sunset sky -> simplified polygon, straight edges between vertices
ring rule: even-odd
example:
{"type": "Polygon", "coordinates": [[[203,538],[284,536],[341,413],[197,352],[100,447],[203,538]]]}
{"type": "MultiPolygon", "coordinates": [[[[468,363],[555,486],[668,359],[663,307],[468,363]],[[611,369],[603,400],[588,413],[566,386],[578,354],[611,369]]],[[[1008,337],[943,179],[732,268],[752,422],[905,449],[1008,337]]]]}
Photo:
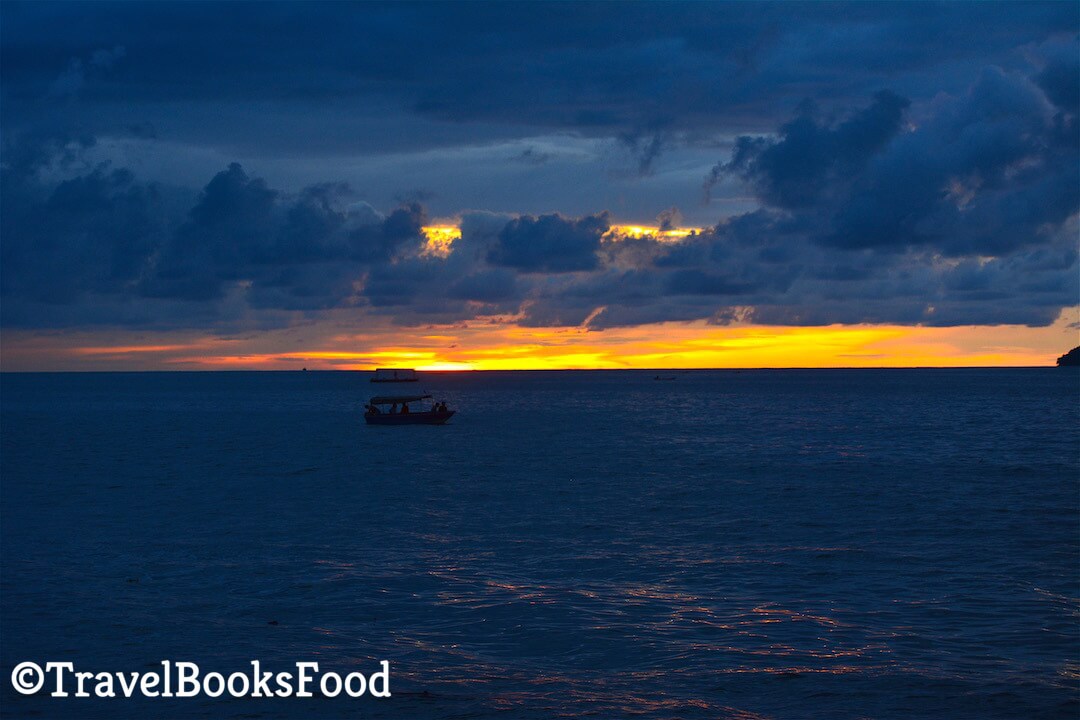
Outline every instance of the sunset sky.
{"type": "Polygon", "coordinates": [[[0,9],[0,366],[4,370],[368,369],[380,366],[467,369],[1046,365],[1080,342],[1080,68],[1080,7],[1075,3],[469,3],[3,3],[0,9]]]}

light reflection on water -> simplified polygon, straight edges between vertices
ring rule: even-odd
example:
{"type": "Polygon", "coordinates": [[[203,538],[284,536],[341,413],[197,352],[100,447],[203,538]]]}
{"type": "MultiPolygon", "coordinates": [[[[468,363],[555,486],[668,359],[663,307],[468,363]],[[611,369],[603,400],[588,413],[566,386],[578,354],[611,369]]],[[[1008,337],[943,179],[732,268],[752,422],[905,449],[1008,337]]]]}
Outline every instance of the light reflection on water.
{"type": "MultiPolygon", "coordinates": [[[[343,673],[391,660],[394,697],[388,701],[158,703],[150,709],[158,717],[702,717],[1076,717],[1080,680],[1077,481],[1078,375],[1041,371],[957,371],[690,373],[663,384],[642,373],[470,374],[428,381],[460,414],[444,428],[368,428],[356,414],[368,389],[361,376],[333,373],[2,377],[2,675],[21,659],[61,657],[103,669],[136,670],[167,658],[196,660],[209,669],[232,671],[257,658],[269,666],[313,659],[343,673]]],[[[4,715],[68,716],[46,700],[13,697],[3,688],[4,715]]],[[[145,704],[79,705],[83,717],[146,716],[145,704]]]]}

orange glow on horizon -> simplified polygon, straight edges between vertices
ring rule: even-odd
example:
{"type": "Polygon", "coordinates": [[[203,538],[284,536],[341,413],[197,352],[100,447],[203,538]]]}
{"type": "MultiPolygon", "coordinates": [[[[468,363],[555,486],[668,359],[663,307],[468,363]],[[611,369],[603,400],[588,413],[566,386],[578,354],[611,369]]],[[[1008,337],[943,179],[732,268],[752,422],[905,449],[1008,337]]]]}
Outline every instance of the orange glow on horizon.
{"type": "Polygon", "coordinates": [[[475,369],[470,363],[456,362],[435,362],[419,366],[414,369],[421,371],[470,371],[475,369]]]}
{"type": "Polygon", "coordinates": [[[781,327],[746,325],[716,326],[704,322],[668,323],[595,331],[580,327],[529,328],[517,325],[513,318],[490,318],[448,326],[430,326],[418,331],[389,325],[365,327],[362,334],[340,334],[340,325],[329,325],[330,334],[317,324],[269,331],[241,338],[218,338],[177,333],[40,333],[6,330],[1,348],[3,370],[25,370],[326,369],[370,370],[377,367],[400,366],[432,371],[562,369],[692,369],[701,368],[1047,366],[1080,342],[1075,324],[1080,308],[1065,310],[1057,322],[1049,327],[1003,326],[938,327],[869,325],[810,327],[781,327]]]}

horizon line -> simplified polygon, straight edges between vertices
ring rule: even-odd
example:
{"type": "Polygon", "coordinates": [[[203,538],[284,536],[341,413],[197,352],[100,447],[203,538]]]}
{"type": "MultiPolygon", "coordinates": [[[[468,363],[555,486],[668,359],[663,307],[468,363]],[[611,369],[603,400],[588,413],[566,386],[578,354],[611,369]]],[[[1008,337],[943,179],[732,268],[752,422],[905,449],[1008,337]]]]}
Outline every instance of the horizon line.
{"type": "MultiPolygon", "coordinates": [[[[1051,369],[1072,367],[1068,365],[923,365],[901,366],[834,366],[830,367],[796,366],[699,367],[695,368],[546,368],[496,369],[453,369],[423,370],[411,368],[395,368],[400,369],[413,369],[419,373],[453,374],[462,373],[496,373],[601,372],[664,372],[680,374],[701,372],[783,371],[787,370],[810,371],[854,370],[970,370],[1051,369]]],[[[322,372],[351,373],[374,373],[376,369],[361,370],[348,368],[243,369],[216,369],[186,368],[182,369],[102,369],[70,370],[0,370],[0,375],[69,374],[141,374],[164,373],[306,373],[322,372]]]]}

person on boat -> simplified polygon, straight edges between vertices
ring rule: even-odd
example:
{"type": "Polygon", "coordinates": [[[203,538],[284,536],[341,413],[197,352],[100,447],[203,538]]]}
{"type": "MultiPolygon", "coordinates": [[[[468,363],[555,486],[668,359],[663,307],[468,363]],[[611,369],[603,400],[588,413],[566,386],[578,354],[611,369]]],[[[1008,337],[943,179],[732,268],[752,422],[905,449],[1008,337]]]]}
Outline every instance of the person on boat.
{"type": "Polygon", "coordinates": [[[397,414],[398,412],[398,407],[396,403],[394,403],[391,408],[390,413],[391,414],[397,414]]]}
{"type": "Polygon", "coordinates": [[[402,405],[401,414],[407,414],[409,413],[409,409],[407,403],[403,403],[402,405]]]}

